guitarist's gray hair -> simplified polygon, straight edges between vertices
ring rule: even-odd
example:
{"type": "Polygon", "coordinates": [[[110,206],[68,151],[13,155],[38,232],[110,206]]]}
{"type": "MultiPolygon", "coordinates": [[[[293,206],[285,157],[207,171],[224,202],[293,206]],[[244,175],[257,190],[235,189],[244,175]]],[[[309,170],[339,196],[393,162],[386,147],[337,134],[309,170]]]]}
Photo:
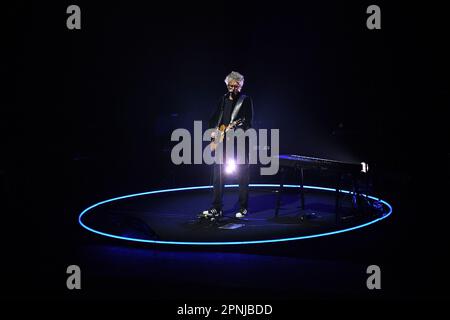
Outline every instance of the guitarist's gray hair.
{"type": "Polygon", "coordinates": [[[244,82],[244,76],[238,72],[234,71],[231,72],[231,73],[226,76],[225,80],[224,80],[227,85],[232,80],[234,80],[238,82],[241,87],[243,86],[244,82]]]}

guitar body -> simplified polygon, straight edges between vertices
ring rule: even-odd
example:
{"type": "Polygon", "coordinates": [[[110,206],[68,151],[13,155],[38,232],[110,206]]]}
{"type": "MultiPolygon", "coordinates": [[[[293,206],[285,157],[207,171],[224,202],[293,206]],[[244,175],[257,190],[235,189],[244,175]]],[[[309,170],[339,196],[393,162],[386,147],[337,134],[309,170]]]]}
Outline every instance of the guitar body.
{"type": "Polygon", "coordinates": [[[210,149],[214,151],[220,143],[222,143],[224,139],[225,135],[228,130],[232,129],[241,123],[242,123],[243,120],[239,119],[235,121],[234,121],[227,126],[226,126],[223,124],[221,124],[218,128],[219,135],[218,137],[216,136],[212,142],[210,144],[210,149]]]}

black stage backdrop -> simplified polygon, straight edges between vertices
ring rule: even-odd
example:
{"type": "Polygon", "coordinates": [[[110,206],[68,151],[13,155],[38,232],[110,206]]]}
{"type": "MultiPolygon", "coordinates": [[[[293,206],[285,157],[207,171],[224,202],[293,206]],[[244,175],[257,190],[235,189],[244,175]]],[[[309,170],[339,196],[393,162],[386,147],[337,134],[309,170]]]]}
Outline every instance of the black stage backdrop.
{"type": "MultiPolygon", "coordinates": [[[[17,3],[7,6],[2,16],[6,57],[1,62],[6,73],[1,110],[2,233],[4,237],[1,263],[5,268],[2,291],[3,298],[68,299],[98,298],[87,289],[80,294],[65,290],[66,266],[78,263],[78,249],[88,236],[77,226],[77,214],[88,205],[113,196],[159,188],[209,183],[208,171],[202,166],[175,167],[170,161],[170,134],[174,128],[192,128],[194,120],[207,120],[219,96],[225,92],[223,78],[233,69],[245,75],[244,91],[254,98],[256,128],[280,128],[281,152],[352,161],[368,161],[375,171],[374,191],[395,204],[390,231],[378,249],[371,246],[375,256],[393,267],[389,281],[405,283],[406,289],[387,294],[386,298],[449,298],[445,288],[448,255],[445,218],[448,214],[447,192],[449,153],[447,116],[448,100],[447,37],[445,17],[440,3],[378,2],[382,15],[382,30],[366,29],[368,2],[298,1],[294,2],[151,2],[61,2],[55,3],[17,3]],[[81,30],[68,30],[66,9],[72,3],[81,7],[81,30]]],[[[136,296],[151,300],[159,294],[141,289],[136,296]]],[[[268,246],[272,252],[288,252],[289,244],[280,249],[268,246]]],[[[330,238],[317,246],[317,250],[335,240],[330,238]]],[[[309,241],[310,252],[314,251],[315,243],[309,241]]]]}

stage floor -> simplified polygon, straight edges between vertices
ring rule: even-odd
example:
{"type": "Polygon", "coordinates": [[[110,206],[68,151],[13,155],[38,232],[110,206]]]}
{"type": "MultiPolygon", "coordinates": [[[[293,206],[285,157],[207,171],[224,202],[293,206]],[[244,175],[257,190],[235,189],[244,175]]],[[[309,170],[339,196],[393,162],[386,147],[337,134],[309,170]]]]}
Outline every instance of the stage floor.
{"type": "Polygon", "coordinates": [[[301,210],[300,203],[299,188],[286,188],[282,195],[279,213],[275,217],[275,206],[278,188],[260,185],[256,185],[250,188],[249,213],[245,219],[238,219],[233,216],[237,211],[238,188],[231,186],[225,189],[224,200],[224,215],[218,222],[214,223],[196,218],[198,214],[209,207],[212,197],[212,189],[208,187],[171,189],[170,191],[145,193],[113,199],[95,205],[85,210],[80,216],[80,223],[89,230],[102,235],[128,240],[174,244],[234,244],[283,241],[330,235],[364,227],[386,217],[391,211],[387,202],[376,208],[362,198],[362,210],[356,210],[352,205],[352,198],[350,194],[341,193],[338,219],[336,219],[335,200],[335,192],[310,188],[305,189],[305,209],[301,210]]]}

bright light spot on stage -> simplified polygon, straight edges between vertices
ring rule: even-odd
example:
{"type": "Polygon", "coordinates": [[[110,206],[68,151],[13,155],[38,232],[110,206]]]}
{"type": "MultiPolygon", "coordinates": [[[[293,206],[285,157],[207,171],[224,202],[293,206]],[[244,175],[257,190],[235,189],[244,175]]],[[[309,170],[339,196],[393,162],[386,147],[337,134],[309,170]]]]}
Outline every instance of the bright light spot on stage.
{"type": "Polygon", "coordinates": [[[362,168],[361,172],[366,173],[368,172],[369,168],[368,164],[364,162],[361,162],[362,168]]]}
{"type": "Polygon", "coordinates": [[[234,160],[232,159],[233,160],[228,160],[225,166],[225,171],[227,174],[231,174],[235,172],[236,170],[236,165],[234,160]]]}

